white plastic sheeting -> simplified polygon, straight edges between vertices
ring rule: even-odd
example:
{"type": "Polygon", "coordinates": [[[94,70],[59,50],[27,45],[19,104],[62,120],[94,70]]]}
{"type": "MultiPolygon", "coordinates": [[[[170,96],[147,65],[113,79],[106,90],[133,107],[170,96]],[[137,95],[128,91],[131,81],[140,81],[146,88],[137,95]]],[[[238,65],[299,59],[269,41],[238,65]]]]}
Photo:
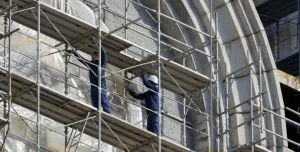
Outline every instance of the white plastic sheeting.
{"type": "MultiPolygon", "coordinates": [[[[36,73],[35,69],[37,68],[36,61],[31,58],[36,59],[37,52],[36,51],[36,39],[37,32],[13,21],[12,29],[20,28],[19,32],[12,35],[12,47],[15,51],[12,52],[12,66],[14,71],[25,75],[30,78],[35,79],[36,77],[36,73]]],[[[54,53],[59,51],[51,47],[61,42],[57,41],[44,35],[40,35],[41,43],[40,49],[41,48],[41,83],[60,92],[64,92],[65,90],[64,82],[65,77],[64,73],[59,71],[64,71],[65,67],[65,60],[62,53],[54,53]]],[[[41,2],[58,9],[64,11],[91,24],[96,24],[96,17],[91,9],[89,8],[79,0],[41,0],[41,2]]],[[[85,103],[90,103],[90,97],[88,93],[90,88],[89,84],[69,76],[68,79],[68,83],[75,87],[81,89],[79,90],[68,86],[68,96],[69,96],[85,103]]],[[[36,141],[36,135],[32,132],[36,130],[35,122],[26,121],[31,128],[27,127],[22,120],[18,116],[14,114],[13,117],[11,133],[23,137],[32,141],[36,141]]],[[[56,151],[64,151],[64,137],[54,132],[49,132],[41,134],[41,144],[50,149],[56,151]]],[[[26,144],[18,140],[12,138],[8,138],[6,146],[6,150],[11,152],[30,151],[35,151],[35,145],[31,144],[26,144]]],[[[36,114],[33,112],[16,105],[12,105],[18,114],[27,118],[33,121],[36,121],[36,114]]],[[[78,76],[88,82],[88,71],[80,69],[79,68],[69,64],[68,71],[74,75],[78,76]]],[[[122,94],[124,87],[120,86],[116,88],[114,82],[123,84],[123,81],[114,76],[109,76],[114,81],[108,81],[108,87],[109,89],[122,94]]],[[[42,125],[52,128],[63,127],[54,121],[44,117],[41,118],[42,125]]],[[[81,141],[96,148],[98,144],[96,140],[87,136],[83,136],[81,141]]],[[[122,100],[115,97],[113,98],[109,96],[112,102],[122,107],[124,104],[122,100]]],[[[112,107],[112,111],[124,119],[125,113],[121,113],[119,108],[112,107]]],[[[80,144],[78,152],[82,151],[86,152],[93,149],[80,144]]],[[[0,53],[3,57],[5,48],[2,45],[4,44],[4,40],[0,40],[0,53]]],[[[113,150],[112,146],[105,144],[102,145],[105,151],[111,151],[113,150]]],[[[7,65],[8,61],[1,57],[0,61],[2,66],[7,65]]],[[[81,65],[76,59],[71,58],[71,62],[81,65]]],[[[108,33],[108,29],[103,23],[102,28],[108,33]]],[[[117,70],[117,69],[108,65],[108,70],[117,70]]],[[[4,26],[0,25],[0,30],[3,34],[4,30],[4,26]]],[[[64,127],[57,132],[64,134],[64,127]]],[[[86,59],[90,58],[88,55],[82,54],[86,59]]],[[[64,44],[57,49],[64,49],[64,44]]],[[[2,17],[0,21],[5,21],[2,17]]],[[[6,48],[6,57],[8,53],[6,48]]],[[[46,131],[44,128],[42,131],[46,131]]],[[[69,130],[70,135],[71,130],[69,130]]]]}

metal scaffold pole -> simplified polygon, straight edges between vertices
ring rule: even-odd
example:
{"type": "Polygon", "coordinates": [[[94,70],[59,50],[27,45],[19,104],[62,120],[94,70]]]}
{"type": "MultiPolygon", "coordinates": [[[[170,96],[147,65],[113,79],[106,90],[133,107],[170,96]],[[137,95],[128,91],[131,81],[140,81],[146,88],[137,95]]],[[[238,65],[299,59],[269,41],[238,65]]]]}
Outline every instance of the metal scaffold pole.
{"type": "MultiPolygon", "coordinates": [[[[101,37],[102,36],[101,29],[101,18],[102,14],[101,9],[102,11],[101,3],[102,5],[102,0],[98,0],[98,32],[99,37],[98,38],[98,54],[99,58],[98,67],[98,77],[101,77],[102,69],[101,63],[102,61],[101,56],[102,58],[101,53],[102,42],[101,37]]],[[[98,122],[98,152],[100,152],[102,151],[101,146],[101,130],[102,132],[101,123],[102,119],[101,118],[101,97],[102,87],[99,88],[99,84],[101,87],[101,78],[99,78],[98,81],[98,119],[99,117],[98,122]]]]}
{"type": "Polygon", "coordinates": [[[213,105],[214,107],[213,100],[213,79],[214,77],[213,72],[214,74],[213,67],[213,36],[212,38],[213,32],[213,19],[212,6],[213,0],[211,0],[210,3],[210,117],[210,132],[210,147],[211,145],[210,151],[212,152],[214,148],[214,137],[213,139],[214,133],[214,118],[213,105]]]}
{"type": "Polygon", "coordinates": [[[215,38],[216,44],[216,59],[215,57],[216,63],[216,69],[214,73],[216,74],[216,104],[217,112],[216,110],[217,115],[216,120],[217,140],[217,151],[219,152],[220,150],[220,137],[219,135],[220,131],[219,127],[220,128],[219,124],[220,122],[220,115],[219,117],[220,109],[220,97],[219,90],[220,92],[219,83],[219,52],[218,35],[218,14],[219,13],[215,12],[215,38]]]}
{"type": "MultiPolygon", "coordinates": [[[[12,72],[12,61],[11,46],[12,48],[11,41],[11,35],[9,35],[8,38],[8,58],[9,56],[8,67],[9,82],[8,93],[8,124],[9,122],[8,126],[6,136],[7,137],[9,133],[11,126],[11,113],[12,91],[12,76],[11,78],[12,72]]],[[[12,0],[9,0],[9,12],[8,17],[9,15],[8,24],[8,33],[12,32],[11,31],[12,17],[12,9],[11,11],[12,4],[12,0]]],[[[3,148],[5,143],[5,142],[3,139],[3,148]]],[[[5,151],[5,148],[2,149],[5,151]]]]}
{"type": "Polygon", "coordinates": [[[186,134],[186,115],[185,117],[186,110],[186,106],[185,108],[186,102],[186,97],[183,97],[183,106],[184,104],[183,109],[183,115],[184,113],[183,118],[183,136],[182,141],[183,139],[183,145],[186,146],[186,137],[187,139],[186,134]]]}
{"type": "Polygon", "coordinates": [[[68,144],[68,127],[65,127],[65,132],[64,130],[65,136],[65,152],[67,152],[68,148],[67,150],[68,144]]]}
{"type": "MultiPolygon", "coordinates": [[[[253,104],[252,93],[253,95],[252,90],[253,89],[252,82],[252,68],[249,68],[249,78],[250,82],[249,80],[250,84],[250,99],[249,97],[250,105],[250,130],[251,128],[250,132],[251,134],[250,136],[251,152],[254,152],[254,143],[253,145],[254,139],[254,135],[253,124],[254,120],[253,117],[254,119],[253,110],[253,104]]],[[[249,64],[251,63],[250,50],[248,50],[248,60],[249,64]]]]}
{"type": "Polygon", "coordinates": [[[158,142],[159,146],[158,147],[158,151],[161,152],[162,150],[161,144],[162,128],[162,117],[161,113],[162,107],[161,95],[162,91],[161,84],[161,68],[160,64],[161,46],[161,5],[160,0],[157,0],[157,7],[158,11],[157,16],[157,31],[158,43],[157,58],[157,62],[158,80],[158,98],[159,102],[158,113],[159,117],[158,126],[158,142]]]}
{"type": "Polygon", "coordinates": [[[260,45],[258,49],[259,53],[259,91],[260,97],[259,95],[260,109],[260,119],[261,133],[263,133],[263,105],[262,101],[263,103],[262,88],[262,53],[260,45]]]}
{"type": "MultiPolygon", "coordinates": [[[[67,75],[68,71],[68,56],[65,52],[64,56],[65,60],[65,83],[64,81],[65,85],[65,93],[67,96],[68,92],[68,73],[67,75]]],[[[65,12],[68,13],[68,0],[65,0],[65,12]]],[[[65,44],[65,50],[68,50],[68,44],[65,44]]]]}
{"type": "MultiPolygon", "coordinates": [[[[65,63],[65,67],[64,71],[65,73],[65,81],[64,79],[65,83],[64,81],[65,88],[65,92],[64,90],[65,95],[68,95],[68,55],[66,54],[64,54],[65,63]]],[[[65,48],[67,51],[68,47],[67,44],[65,48]]]]}
{"type": "Polygon", "coordinates": [[[36,79],[37,87],[37,150],[40,151],[40,0],[37,0],[37,81],[36,79]]]}
{"type": "MultiPolygon", "coordinates": [[[[229,99],[229,89],[228,80],[229,80],[227,76],[225,82],[226,83],[226,87],[225,102],[225,106],[226,116],[225,114],[226,120],[225,124],[226,140],[226,145],[228,151],[230,149],[229,138],[229,103],[228,105],[229,99]]],[[[225,63],[225,75],[228,75],[227,63],[225,63]]]]}
{"type": "MultiPolygon", "coordinates": [[[[124,22],[125,20],[125,25],[127,25],[128,7],[129,9],[130,0],[128,4],[128,0],[125,0],[125,7],[124,5],[125,9],[125,15],[124,22]]],[[[128,118],[130,113],[129,112],[128,108],[128,104],[126,101],[125,106],[125,115],[126,113],[125,118],[126,121],[130,120],[128,118]]],[[[127,28],[124,28],[125,39],[127,39],[128,35],[127,28]]],[[[126,89],[124,86],[124,94],[126,97],[126,89]]],[[[129,50],[125,49],[125,53],[128,53],[128,51],[129,50]]],[[[124,73],[126,77],[127,75],[126,71],[125,73],[124,73]]]]}

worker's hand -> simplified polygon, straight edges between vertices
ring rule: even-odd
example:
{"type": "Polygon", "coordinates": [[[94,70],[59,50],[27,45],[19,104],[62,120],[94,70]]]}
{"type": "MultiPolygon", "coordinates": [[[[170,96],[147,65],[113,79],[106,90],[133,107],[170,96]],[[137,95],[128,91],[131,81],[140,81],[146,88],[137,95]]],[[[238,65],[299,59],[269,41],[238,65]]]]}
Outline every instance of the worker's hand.
{"type": "Polygon", "coordinates": [[[65,50],[66,53],[73,54],[75,52],[72,50],[65,50]]]}
{"type": "Polygon", "coordinates": [[[132,96],[133,92],[134,93],[131,89],[127,89],[128,93],[128,94],[132,96]]]}
{"type": "Polygon", "coordinates": [[[142,70],[140,73],[140,75],[144,75],[146,73],[142,70]]]}

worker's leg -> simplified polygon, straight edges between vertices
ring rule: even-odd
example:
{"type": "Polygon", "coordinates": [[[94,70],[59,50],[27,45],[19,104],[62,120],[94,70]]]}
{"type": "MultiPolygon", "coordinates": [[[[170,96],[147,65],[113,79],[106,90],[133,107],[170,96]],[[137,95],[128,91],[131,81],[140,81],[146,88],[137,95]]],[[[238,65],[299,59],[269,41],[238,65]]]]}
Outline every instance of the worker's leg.
{"type": "Polygon", "coordinates": [[[103,108],[103,112],[104,111],[108,113],[111,113],[109,102],[109,101],[107,97],[107,93],[106,89],[107,89],[106,85],[106,81],[104,80],[103,79],[101,86],[102,89],[101,94],[101,104],[103,108]]]}
{"type": "Polygon", "coordinates": [[[99,95],[98,97],[98,89],[97,88],[92,86],[91,89],[91,95],[92,105],[96,108],[98,109],[98,101],[99,103],[98,99],[99,95]]]}
{"type": "Polygon", "coordinates": [[[154,113],[150,112],[148,115],[147,122],[147,130],[153,133],[158,134],[158,115],[154,113]]]}

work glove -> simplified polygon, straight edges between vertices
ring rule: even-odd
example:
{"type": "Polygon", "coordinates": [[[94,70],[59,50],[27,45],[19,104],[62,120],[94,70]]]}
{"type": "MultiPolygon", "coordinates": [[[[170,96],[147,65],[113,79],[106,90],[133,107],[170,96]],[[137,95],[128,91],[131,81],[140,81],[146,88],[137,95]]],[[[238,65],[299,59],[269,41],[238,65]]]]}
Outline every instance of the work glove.
{"type": "Polygon", "coordinates": [[[128,88],[127,90],[129,95],[133,96],[136,92],[128,88]]]}
{"type": "Polygon", "coordinates": [[[71,50],[65,50],[65,52],[70,54],[74,54],[74,52],[71,48],[71,50]]]}

